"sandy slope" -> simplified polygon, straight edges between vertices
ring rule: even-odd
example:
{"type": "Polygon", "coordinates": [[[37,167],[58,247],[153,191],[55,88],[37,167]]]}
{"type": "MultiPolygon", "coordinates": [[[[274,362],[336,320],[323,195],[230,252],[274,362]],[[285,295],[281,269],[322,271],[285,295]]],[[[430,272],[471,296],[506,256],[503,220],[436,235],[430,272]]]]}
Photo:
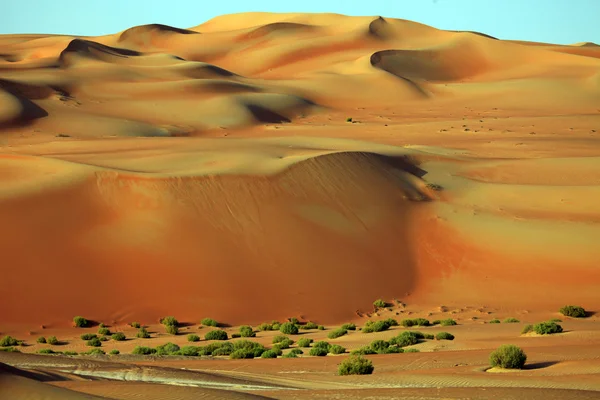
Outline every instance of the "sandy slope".
{"type": "Polygon", "coordinates": [[[223,16],[186,30],[159,25],[142,26],[104,37],[18,35],[0,36],[0,253],[7,272],[0,287],[1,331],[26,332],[40,326],[65,326],[76,313],[99,321],[152,323],[167,313],[191,322],[208,315],[236,325],[296,315],[326,323],[348,321],[378,298],[400,298],[419,305],[490,306],[515,310],[553,310],[565,303],[580,303],[590,310],[598,309],[600,213],[599,199],[600,63],[597,45],[562,46],[498,40],[478,33],[444,31],[409,21],[377,17],[259,13],[223,16]],[[444,191],[433,191],[426,183],[441,185],[444,191]]]}

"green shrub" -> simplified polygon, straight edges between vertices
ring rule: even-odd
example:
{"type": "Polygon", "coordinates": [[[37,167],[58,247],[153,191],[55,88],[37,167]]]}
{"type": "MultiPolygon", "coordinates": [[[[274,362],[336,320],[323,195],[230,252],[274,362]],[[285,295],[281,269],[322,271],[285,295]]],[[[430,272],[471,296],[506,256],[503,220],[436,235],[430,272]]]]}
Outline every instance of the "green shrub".
{"type": "Polygon", "coordinates": [[[84,355],[105,355],[106,353],[101,349],[96,348],[86,352],[80,354],[84,355]]]}
{"type": "Polygon", "coordinates": [[[397,326],[399,325],[398,321],[392,318],[388,318],[383,321],[385,323],[390,327],[393,326],[397,326]]]}
{"type": "Polygon", "coordinates": [[[298,358],[298,355],[295,353],[290,352],[282,356],[282,358],[298,358]]]}
{"type": "Polygon", "coordinates": [[[585,318],[587,315],[585,309],[579,306],[568,305],[563,307],[558,311],[565,316],[576,318],[585,318]]]}
{"type": "Polygon", "coordinates": [[[166,325],[165,328],[166,333],[173,335],[178,335],[179,331],[179,330],[178,326],[174,325],[166,325]]]}
{"type": "Polygon", "coordinates": [[[37,340],[37,344],[38,343],[44,344],[47,343],[46,338],[42,336],[43,337],[39,337],[37,340]]]}
{"type": "Polygon", "coordinates": [[[340,328],[329,332],[327,336],[330,339],[334,339],[338,338],[347,334],[348,332],[346,329],[340,328]]]}
{"type": "Polygon", "coordinates": [[[454,340],[455,336],[447,332],[440,332],[435,336],[437,340],[454,340]]]}
{"type": "Polygon", "coordinates": [[[277,346],[281,349],[286,349],[290,347],[294,342],[294,341],[290,339],[286,339],[282,341],[278,343],[277,342],[277,346]]]}
{"type": "Polygon", "coordinates": [[[415,333],[410,331],[406,331],[401,333],[397,336],[391,339],[390,340],[390,344],[396,345],[399,347],[404,347],[416,344],[418,343],[418,335],[415,333]]]}
{"type": "Polygon", "coordinates": [[[433,339],[435,338],[433,334],[424,334],[424,339],[434,340],[433,339]]]}
{"type": "Polygon", "coordinates": [[[98,335],[91,333],[85,333],[87,334],[83,334],[79,337],[83,340],[90,340],[98,337],[96,336],[98,335]]]}
{"type": "Polygon", "coordinates": [[[371,361],[364,358],[360,356],[351,356],[338,365],[338,375],[361,375],[372,374],[374,370],[374,367],[371,361]]]}
{"type": "Polygon", "coordinates": [[[520,321],[518,319],[510,317],[511,318],[506,318],[504,321],[504,323],[519,323],[520,321]]]}
{"type": "Polygon", "coordinates": [[[313,347],[322,348],[327,350],[328,351],[330,346],[331,346],[328,342],[324,341],[321,341],[314,343],[313,347]]]}
{"type": "Polygon", "coordinates": [[[414,319],[406,319],[402,320],[400,324],[404,327],[421,326],[430,326],[431,324],[428,319],[421,318],[418,318],[414,319]]]}
{"type": "Polygon", "coordinates": [[[365,355],[376,354],[376,352],[369,346],[365,346],[358,349],[356,349],[350,352],[351,355],[365,355]]]}
{"type": "Polygon", "coordinates": [[[54,336],[49,336],[47,339],[47,343],[51,345],[57,345],[59,344],[59,340],[54,336]]]}
{"type": "Polygon", "coordinates": [[[356,325],[353,323],[346,323],[341,326],[341,329],[351,330],[354,331],[356,330],[356,325]]]}
{"type": "Polygon", "coordinates": [[[498,319],[494,319],[488,322],[491,324],[500,324],[500,320],[498,319]]]}
{"type": "Polygon", "coordinates": [[[205,338],[207,340],[228,340],[228,336],[226,332],[223,330],[213,330],[206,333],[205,338]]]}
{"type": "Polygon", "coordinates": [[[272,330],[276,331],[280,329],[281,324],[277,322],[276,322],[272,324],[272,330]]]}
{"type": "Polygon", "coordinates": [[[382,340],[376,340],[372,342],[371,342],[370,346],[373,351],[377,353],[380,353],[386,350],[390,345],[390,343],[386,341],[382,340]]]}
{"type": "Polygon", "coordinates": [[[301,326],[300,328],[304,330],[318,329],[318,325],[313,322],[307,322],[307,323],[301,326]]]}
{"type": "Polygon", "coordinates": [[[239,350],[234,350],[230,355],[231,360],[232,359],[251,359],[255,357],[253,352],[242,349],[237,349],[239,350]]]}
{"type": "Polygon", "coordinates": [[[260,331],[272,331],[273,329],[273,325],[268,323],[262,323],[256,328],[260,331]]]}
{"type": "Polygon", "coordinates": [[[325,330],[325,327],[323,325],[319,325],[317,329],[320,330],[325,330]]]}
{"type": "Polygon", "coordinates": [[[533,331],[533,325],[529,324],[522,329],[521,334],[525,334],[529,333],[533,331]]]}
{"type": "Polygon", "coordinates": [[[48,348],[44,348],[46,349],[41,349],[36,352],[39,354],[55,354],[60,353],[48,348]]]}
{"type": "Polygon", "coordinates": [[[404,349],[404,353],[417,353],[421,351],[419,349],[411,348],[409,349],[404,349]]]}
{"type": "Polygon", "coordinates": [[[95,337],[87,341],[86,345],[92,347],[101,347],[102,343],[97,337],[95,337]]]}
{"type": "Polygon", "coordinates": [[[110,340],[109,337],[105,336],[103,336],[99,338],[99,340],[105,342],[105,341],[109,341],[110,340]]]}
{"type": "Polygon", "coordinates": [[[384,308],[388,305],[387,304],[384,300],[380,299],[379,299],[373,302],[373,304],[374,308],[377,309],[384,308]]]}
{"type": "Polygon", "coordinates": [[[12,347],[0,347],[0,352],[16,352],[20,353],[20,350],[15,348],[11,346],[12,347]]]}
{"type": "Polygon", "coordinates": [[[203,320],[202,318],[201,324],[205,326],[217,327],[218,326],[218,322],[215,320],[211,318],[204,318],[203,320]]]}
{"type": "Polygon", "coordinates": [[[346,352],[346,349],[339,345],[335,344],[330,346],[329,351],[330,353],[338,355],[338,354],[342,354],[346,352]]]}
{"type": "Polygon", "coordinates": [[[280,343],[279,343],[275,345],[270,349],[273,351],[279,356],[281,356],[283,353],[282,348],[280,343]]]}
{"type": "Polygon", "coordinates": [[[160,323],[166,326],[174,326],[178,327],[179,325],[179,323],[177,319],[173,316],[168,316],[166,317],[165,317],[160,320],[160,323]]]}
{"type": "Polygon", "coordinates": [[[240,338],[243,336],[239,333],[232,333],[231,336],[232,339],[239,338],[240,338]]]}
{"type": "Polygon", "coordinates": [[[256,335],[251,326],[241,326],[239,332],[241,337],[255,337],[256,335]]]}
{"type": "Polygon", "coordinates": [[[189,334],[187,337],[188,342],[196,342],[200,341],[200,337],[198,335],[194,334],[189,334]]]}
{"type": "Polygon", "coordinates": [[[280,327],[280,331],[284,334],[289,335],[294,335],[299,333],[298,325],[290,322],[285,322],[287,323],[283,323],[280,327]]]}
{"type": "Polygon", "coordinates": [[[295,348],[291,350],[290,353],[298,355],[303,354],[305,353],[300,349],[299,348],[295,348]]]}
{"type": "Polygon", "coordinates": [[[390,325],[385,321],[376,321],[378,322],[371,321],[367,321],[362,329],[363,334],[364,333],[370,333],[384,331],[389,329],[390,325]]]}
{"type": "Polygon", "coordinates": [[[288,337],[284,335],[278,335],[274,337],[272,341],[273,344],[279,343],[287,339],[288,339],[288,337]]]}
{"type": "Polygon", "coordinates": [[[159,355],[173,355],[179,351],[181,347],[176,344],[169,342],[167,343],[156,347],[156,354],[159,355]]]}
{"type": "Polygon", "coordinates": [[[138,322],[133,322],[129,325],[131,325],[131,327],[138,329],[141,327],[140,323],[138,322]]]}
{"type": "Polygon", "coordinates": [[[562,326],[554,322],[543,322],[534,325],[533,330],[538,334],[543,335],[550,334],[554,334],[562,332],[563,330],[562,326]]]}
{"type": "Polygon", "coordinates": [[[554,319],[550,319],[549,322],[554,322],[559,323],[557,322],[562,322],[562,320],[558,318],[552,318],[554,319]]]}
{"type": "Polygon", "coordinates": [[[179,350],[178,354],[184,356],[190,357],[194,356],[194,357],[199,355],[199,347],[195,346],[184,346],[179,350]]]}
{"type": "Polygon", "coordinates": [[[349,116],[346,120],[346,122],[351,122],[354,120],[350,117],[349,116]]]}
{"type": "Polygon", "coordinates": [[[110,337],[115,341],[123,341],[126,339],[126,335],[124,333],[120,332],[116,332],[110,337]]]}
{"type": "Polygon", "coordinates": [[[433,320],[435,321],[431,322],[431,325],[439,325],[441,322],[441,320],[433,320]]]}
{"type": "Polygon", "coordinates": [[[109,354],[112,355],[119,355],[120,353],[120,351],[116,349],[112,349],[114,350],[111,350],[109,354]]]}
{"type": "Polygon", "coordinates": [[[73,318],[74,326],[77,327],[81,328],[86,327],[89,325],[89,321],[86,319],[80,316],[77,316],[73,318]]]}
{"type": "Polygon", "coordinates": [[[512,345],[503,345],[491,353],[490,358],[490,365],[493,367],[499,367],[507,369],[522,369],[525,364],[527,357],[523,350],[516,346],[512,345]]]}
{"type": "Polygon", "coordinates": [[[448,319],[441,320],[439,324],[442,326],[450,326],[457,325],[457,322],[454,320],[450,318],[448,319]]]}
{"type": "Polygon", "coordinates": [[[328,349],[326,349],[322,347],[313,347],[312,349],[311,347],[309,354],[312,356],[326,356],[328,353],[328,349]]]}
{"type": "Polygon", "coordinates": [[[156,353],[156,349],[149,347],[141,346],[137,346],[133,349],[132,354],[141,355],[149,355],[154,354],[156,353]]]}
{"type": "Polygon", "coordinates": [[[141,327],[138,331],[136,335],[137,338],[150,338],[150,334],[149,333],[146,329],[147,328],[141,327]]]}
{"type": "Polygon", "coordinates": [[[277,358],[278,355],[276,351],[272,350],[268,350],[264,352],[263,352],[260,357],[263,358],[277,358]]]}
{"type": "Polygon", "coordinates": [[[63,355],[70,356],[74,356],[78,355],[78,353],[73,351],[65,351],[64,350],[63,355]]]}
{"type": "Polygon", "coordinates": [[[313,339],[305,338],[300,338],[297,343],[298,347],[302,347],[305,348],[310,347],[310,345],[313,341],[313,339]]]}
{"type": "Polygon", "coordinates": [[[110,334],[110,330],[107,328],[103,327],[98,329],[98,334],[103,335],[108,335],[110,334]]]}

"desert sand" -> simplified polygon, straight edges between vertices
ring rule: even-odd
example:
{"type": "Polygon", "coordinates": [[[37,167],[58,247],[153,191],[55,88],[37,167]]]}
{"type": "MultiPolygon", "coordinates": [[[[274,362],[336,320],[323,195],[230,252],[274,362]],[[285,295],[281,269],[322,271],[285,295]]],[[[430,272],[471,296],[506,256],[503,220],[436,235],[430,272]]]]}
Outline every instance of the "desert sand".
{"type": "MultiPolygon", "coordinates": [[[[0,35],[0,250],[4,272],[0,288],[0,331],[27,341],[22,353],[36,353],[35,336],[55,334],[68,342],[64,349],[85,350],[71,321],[75,314],[125,330],[132,320],[154,327],[161,316],[175,315],[192,329],[207,315],[234,327],[293,317],[334,327],[342,323],[386,316],[373,314],[374,299],[401,300],[408,308],[389,312],[392,317],[450,315],[458,320],[456,338],[447,349],[420,345],[421,354],[375,355],[376,374],[355,381],[334,375],[337,357],[278,360],[153,360],[177,381],[182,368],[200,370],[208,376],[192,378],[201,382],[217,380],[228,387],[165,387],[151,383],[80,379],[72,370],[43,374],[62,357],[0,353],[0,387],[46,394],[50,398],[137,398],[134,393],[175,398],[334,398],[343,389],[343,398],[361,398],[366,388],[377,398],[524,398],[545,398],[598,398],[600,327],[596,314],[583,321],[564,321],[565,333],[549,338],[521,338],[519,325],[485,325],[488,319],[514,316],[529,324],[553,317],[564,304],[578,304],[593,312],[600,309],[600,140],[600,46],[593,43],[566,45],[499,40],[483,33],[447,31],[401,19],[320,14],[249,13],[222,16],[188,29],[156,25],[139,26],[108,36],[0,35]],[[521,344],[538,367],[513,375],[485,373],[488,351],[502,343],[521,344]],[[279,375],[287,368],[298,375],[279,375]]],[[[144,358],[106,358],[70,358],[60,361],[87,370],[143,368],[144,358]]],[[[376,337],[358,333],[338,340],[351,349],[376,337]]],[[[134,340],[119,345],[123,354],[139,344],[134,340]]],[[[174,339],[154,336],[152,346],[174,339]]]]}

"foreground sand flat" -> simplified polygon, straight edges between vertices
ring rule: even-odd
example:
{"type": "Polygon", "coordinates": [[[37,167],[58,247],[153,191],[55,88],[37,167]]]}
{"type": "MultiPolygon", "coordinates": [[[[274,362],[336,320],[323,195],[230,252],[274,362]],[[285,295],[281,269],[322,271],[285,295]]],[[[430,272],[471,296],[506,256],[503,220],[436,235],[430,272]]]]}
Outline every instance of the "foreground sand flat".
{"type": "MultiPolygon", "coordinates": [[[[500,40],[478,33],[444,31],[410,21],[377,17],[255,13],[223,16],[187,30],[152,24],[101,37],[0,35],[0,251],[5,272],[0,287],[0,332],[34,343],[37,336],[56,334],[77,352],[85,349],[70,321],[76,314],[131,332],[127,325],[134,320],[153,327],[160,316],[173,315],[193,325],[207,315],[234,326],[295,317],[328,325],[382,317],[371,314],[374,299],[401,299],[415,315],[427,317],[445,306],[462,324],[453,328],[462,334],[449,348],[422,348],[422,353],[376,356],[376,374],[361,380],[380,398],[435,398],[440,397],[523,398],[514,386],[532,388],[526,398],[587,398],[599,371],[591,367],[599,346],[596,314],[555,338],[519,338],[520,326],[508,335],[470,318],[515,316],[531,323],[544,320],[565,304],[579,304],[592,311],[600,311],[600,246],[600,47],[590,43],[569,46],[500,40]],[[511,375],[482,373],[490,348],[514,339],[529,352],[534,363],[557,363],[511,375]],[[394,386],[402,369],[410,368],[410,385],[394,386]],[[438,356],[468,364],[437,368],[438,356]],[[556,355],[544,352],[548,345],[558,348],[556,355]],[[411,385],[428,388],[417,394],[411,385]]],[[[309,381],[314,391],[250,390],[248,395],[275,398],[334,398],[341,387],[345,398],[361,398],[364,389],[334,375],[337,357],[323,359],[159,361],[205,372],[222,368],[227,377],[305,389],[309,381]],[[287,365],[310,373],[282,379],[279,372],[287,365]],[[251,369],[254,375],[243,376],[230,371],[251,369]]],[[[160,389],[184,398],[223,396],[220,388],[151,387],[149,383],[77,380],[70,371],[66,380],[42,379],[3,369],[4,382],[55,391],[54,396],[133,398],[138,391],[161,398],[160,389]]],[[[0,353],[0,361],[27,370],[26,355],[0,353]]],[[[373,339],[349,336],[340,342],[352,349],[373,339]]],[[[172,339],[154,335],[152,347],[172,339]]],[[[118,345],[130,353],[136,340],[118,345]]],[[[31,354],[41,348],[37,344],[21,349],[31,354]]],[[[144,360],[109,360],[139,365],[144,360]]],[[[44,357],[42,364],[59,358],[44,357]]]]}

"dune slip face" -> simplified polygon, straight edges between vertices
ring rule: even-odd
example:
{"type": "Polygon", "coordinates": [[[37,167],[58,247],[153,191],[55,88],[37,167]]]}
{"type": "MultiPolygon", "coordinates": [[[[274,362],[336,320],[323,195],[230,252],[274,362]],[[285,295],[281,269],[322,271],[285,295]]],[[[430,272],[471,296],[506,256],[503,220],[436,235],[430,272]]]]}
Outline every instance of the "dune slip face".
{"type": "Polygon", "coordinates": [[[600,235],[600,142],[600,47],[588,42],[569,46],[502,40],[477,32],[447,31],[401,19],[320,14],[228,14],[187,29],[151,24],[96,38],[55,35],[1,35],[0,45],[0,252],[7,275],[0,287],[0,327],[26,331],[41,325],[67,326],[75,314],[96,320],[152,322],[171,313],[191,322],[208,314],[234,325],[296,316],[325,323],[343,322],[371,312],[374,299],[399,299],[426,306],[483,306],[532,311],[554,309],[566,303],[580,303],[591,309],[600,307],[597,239],[600,235]]]}

